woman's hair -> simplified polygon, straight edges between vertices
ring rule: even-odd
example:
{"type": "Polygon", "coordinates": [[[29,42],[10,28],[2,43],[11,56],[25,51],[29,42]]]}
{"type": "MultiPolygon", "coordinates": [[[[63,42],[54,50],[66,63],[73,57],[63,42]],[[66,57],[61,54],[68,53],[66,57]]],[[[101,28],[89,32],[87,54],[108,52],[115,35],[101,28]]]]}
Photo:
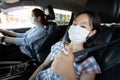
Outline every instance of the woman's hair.
{"type": "Polygon", "coordinates": [[[37,8],[36,8],[31,11],[34,13],[35,17],[41,17],[41,23],[45,25],[47,20],[46,21],[45,15],[43,11],[37,8]]]}
{"type": "Polygon", "coordinates": [[[84,48],[87,48],[93,46],[100,43],[98,42],[101,42],[101,23],[99,15],[95,12],[89,11],[86,11],[82,12],[76,15],[76,17],[82,14],[87,14],[89,16],[90,22],[90,26],[92,23],[93,28],[92,26],[92,30],[96,30],[96,33],[94,35],[87,39],[87,40],[84,44],[84,48]]]}

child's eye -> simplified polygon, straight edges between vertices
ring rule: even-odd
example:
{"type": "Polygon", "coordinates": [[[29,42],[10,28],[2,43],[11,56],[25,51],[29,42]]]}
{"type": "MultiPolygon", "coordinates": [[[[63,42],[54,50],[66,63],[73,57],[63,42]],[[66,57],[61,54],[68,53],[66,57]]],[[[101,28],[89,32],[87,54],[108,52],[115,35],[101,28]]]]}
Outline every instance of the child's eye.
{"type": "Polygon", "coordinates": [[[85,26],[81,26],[83,28],[87,28],[85,26]]]}
{"type": "Polygon", "coordinates": [[[71,24],[74,25],[78,25],[75,23],[71,24]]]}

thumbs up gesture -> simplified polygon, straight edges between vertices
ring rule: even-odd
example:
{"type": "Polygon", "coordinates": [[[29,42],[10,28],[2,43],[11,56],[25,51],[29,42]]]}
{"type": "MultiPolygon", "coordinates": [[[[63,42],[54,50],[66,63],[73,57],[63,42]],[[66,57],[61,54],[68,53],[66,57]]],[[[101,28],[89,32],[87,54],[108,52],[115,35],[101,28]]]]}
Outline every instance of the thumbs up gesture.
{"type": "Polygon", "coordinates": [[[73,75],[76,75],[74,69],[73,62],[74,64],[74,58],[72,46],[68,46],[68,54],[65,54],[61,53],[61,52],[56,55],[54,60],[52,64],[52,68],[53,72],[54,72],[60,75],[66,80],[75,80],[75,76],[73,75]],[[70,73],[72,75],[70,78],[70,73]]]}

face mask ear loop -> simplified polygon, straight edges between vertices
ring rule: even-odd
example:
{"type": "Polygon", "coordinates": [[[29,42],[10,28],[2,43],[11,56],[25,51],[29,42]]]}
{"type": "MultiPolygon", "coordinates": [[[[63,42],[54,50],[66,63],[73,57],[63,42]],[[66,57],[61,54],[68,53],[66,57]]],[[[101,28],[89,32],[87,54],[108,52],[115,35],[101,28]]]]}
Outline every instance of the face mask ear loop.
{"type": "Polygon", "coordinates": [[[89,36],[87,36],[86,39],[86,41],[91,37],[89,36]]]}
{"type": "MultiPolygon", "coordinates": [[[[86,41],[91,37],[92,36],[87,36],[86,41]]],[[[90,35],[91,30],[89,33],[90,35]]],[[[93,30],[92,29],[92,31],[93,31],[93,30]]]]}

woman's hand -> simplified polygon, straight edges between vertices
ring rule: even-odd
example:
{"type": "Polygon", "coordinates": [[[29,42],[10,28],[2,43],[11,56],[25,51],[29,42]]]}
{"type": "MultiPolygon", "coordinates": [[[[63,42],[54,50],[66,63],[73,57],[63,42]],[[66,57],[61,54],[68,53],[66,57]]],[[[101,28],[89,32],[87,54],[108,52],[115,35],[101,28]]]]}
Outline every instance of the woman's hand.
{"type": "Polygon", "coordinates": [[[0,32],[4,32],[5,30],[6,29],[0,28],[0,32]]]}
{"type": "Polygon", "coordinates": [[[7,36],[9,35],[10,36],[16,37],[17,33],[13,31],[5,29],[0,28],[0,32],[7,36]]]}
{"type": "Polygon", "coordinates": [[[69,46],[68,50],[68,54],[66,55],[62,53],[60,53],[56,55],[54,60],[52,64],[52,68],[53,72],[54,72],[62,76],[64,80],[77,80],[76,74],[74,68],[73,64],[74,62],[74,57],[73,53],[72,46],[69,46]]]}

